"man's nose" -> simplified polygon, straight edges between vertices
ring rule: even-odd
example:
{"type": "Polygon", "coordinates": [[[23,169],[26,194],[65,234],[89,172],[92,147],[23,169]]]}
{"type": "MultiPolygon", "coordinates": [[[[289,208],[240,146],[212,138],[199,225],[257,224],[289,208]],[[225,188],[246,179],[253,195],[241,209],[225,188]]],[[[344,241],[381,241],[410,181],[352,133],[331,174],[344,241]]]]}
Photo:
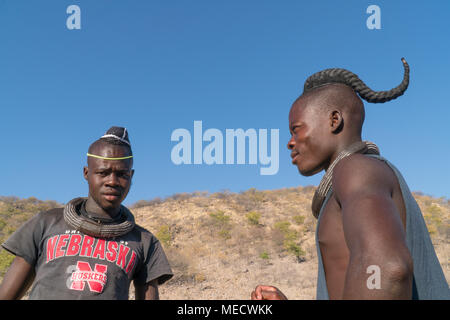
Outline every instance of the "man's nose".
{"type": "Polygon", "coordinates": [[[119,185],[119,181],[118,177],[115,173],[111,173],[109,176],[107,181],[106,184],[112,186],[117,186],[119,185]]]}
{"type": "Polygon", "coordinates": [[[295,145],[295,141],[293,135],[289,141],[288,142],[287,147],[290,151],[291,150],[293,149],[295,145]]]}

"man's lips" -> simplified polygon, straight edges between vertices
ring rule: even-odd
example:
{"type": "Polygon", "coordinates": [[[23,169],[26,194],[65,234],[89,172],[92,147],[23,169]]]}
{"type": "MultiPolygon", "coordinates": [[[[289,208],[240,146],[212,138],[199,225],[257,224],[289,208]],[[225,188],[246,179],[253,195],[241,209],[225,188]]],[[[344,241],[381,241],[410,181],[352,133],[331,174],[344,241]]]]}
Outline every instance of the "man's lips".
{"type": "Polygon", "coordinates": [[[120,194],[114,193],[107,193],[103,194],[103,195],[106,200],[113,201],[118,199],[119,197],[120,199],[120,194]]]}
{"type": "Polygon", "coordinates": [[[291,152],[292,164],[295,164],[296,160],[299,155],[299,153],[295,152],[293,152],[292,154],[291,152]]]}

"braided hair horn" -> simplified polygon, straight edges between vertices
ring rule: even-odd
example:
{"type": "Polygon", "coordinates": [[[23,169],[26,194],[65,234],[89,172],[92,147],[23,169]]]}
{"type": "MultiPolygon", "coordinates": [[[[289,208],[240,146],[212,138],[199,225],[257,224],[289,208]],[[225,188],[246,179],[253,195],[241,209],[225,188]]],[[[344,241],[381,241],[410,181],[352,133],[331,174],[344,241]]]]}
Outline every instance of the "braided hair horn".
{"type": "Polygon", "coordinates": [[[402,82],[396,87],[387,91],[374,91],[367,86],[357,75],[345,69],[337,68],[325,69],[314,74],[307,78],[304,85],[304,93],[309,92],[316,88],[332,83],[341,83],[351,87],[354,91],[358,93],[361,98],[372,103],[383,103],[394,99],[402,95],[406,90],[409,84],[409,75],[410,69],[408,64],[404,58],[401,58],[404,69],[404,74],[402,82]]]}

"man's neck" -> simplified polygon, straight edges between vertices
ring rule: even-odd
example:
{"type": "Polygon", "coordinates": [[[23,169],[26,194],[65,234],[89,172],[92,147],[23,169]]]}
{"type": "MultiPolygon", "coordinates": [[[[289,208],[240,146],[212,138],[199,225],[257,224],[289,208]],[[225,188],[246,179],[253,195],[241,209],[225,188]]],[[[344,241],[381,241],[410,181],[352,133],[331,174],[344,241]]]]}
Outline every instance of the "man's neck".
{"type": "Polygon", "coordinates": [[[351,137],[353,138],[346,139],[342,141],[337,143],[337,146],[331,156],[329,162],[324,166],[324,170],[327,171],[329,167],[339,155],[340,153],[348,148],[353,144],[357,142],[361,142],[362,141],[361,137],[351,137]]]}
{"type": "Polygon", "coordinates": [[[120,211],[120,206],[117,208],[112,209],[114,210],[108,210],[108,211],[99,206],[97,202],[89,196],[87,202],[86,200],[85,208],[86,210],[89,214],[90,215],[94,217],[105,218],[109,218],[111,219],[116,218],[120,211]]]}

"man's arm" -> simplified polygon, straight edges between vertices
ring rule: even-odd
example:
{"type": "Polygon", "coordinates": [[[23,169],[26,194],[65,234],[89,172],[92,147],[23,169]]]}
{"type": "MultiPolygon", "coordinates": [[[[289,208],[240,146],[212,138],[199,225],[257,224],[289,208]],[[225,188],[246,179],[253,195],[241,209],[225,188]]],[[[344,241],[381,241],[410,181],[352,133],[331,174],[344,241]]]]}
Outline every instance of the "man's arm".
{"type": "Polygon", "coordinates": [[[0,300],[8,300],[21,299],[33,281],[35,276],[34,271],[32,266],[22,258],[18,256],[16,256],[8,270],[0,286],[0,300]]]}
{"type": "Polygon", "coordinates": [[[398,210],[392,198],[392,193],[397,182],[395,175],[387,165],[378,160],[368,158],[362,155],[353,155],[341,161],[335,168],[333,176],[333,189],[336,198],[341,207],[344,233],[345,239],[350,252],[350,257],[346,274],[343,297],[345,299],[411,299],[412,285],[413,265],[411,256],[406,244],[405,233],[398,210]],[[369,289],[368,281],[372,274],[372,270],[379,270],[380,288],[369,289]]]}
{"type": "Polygon", "coordinates": [[[158,281],[159,280],[155,279],[143,285],[135,283],[134,282],[135,290],[135,299],[138,300],[159,300],[158,283],[158,281]]]}

